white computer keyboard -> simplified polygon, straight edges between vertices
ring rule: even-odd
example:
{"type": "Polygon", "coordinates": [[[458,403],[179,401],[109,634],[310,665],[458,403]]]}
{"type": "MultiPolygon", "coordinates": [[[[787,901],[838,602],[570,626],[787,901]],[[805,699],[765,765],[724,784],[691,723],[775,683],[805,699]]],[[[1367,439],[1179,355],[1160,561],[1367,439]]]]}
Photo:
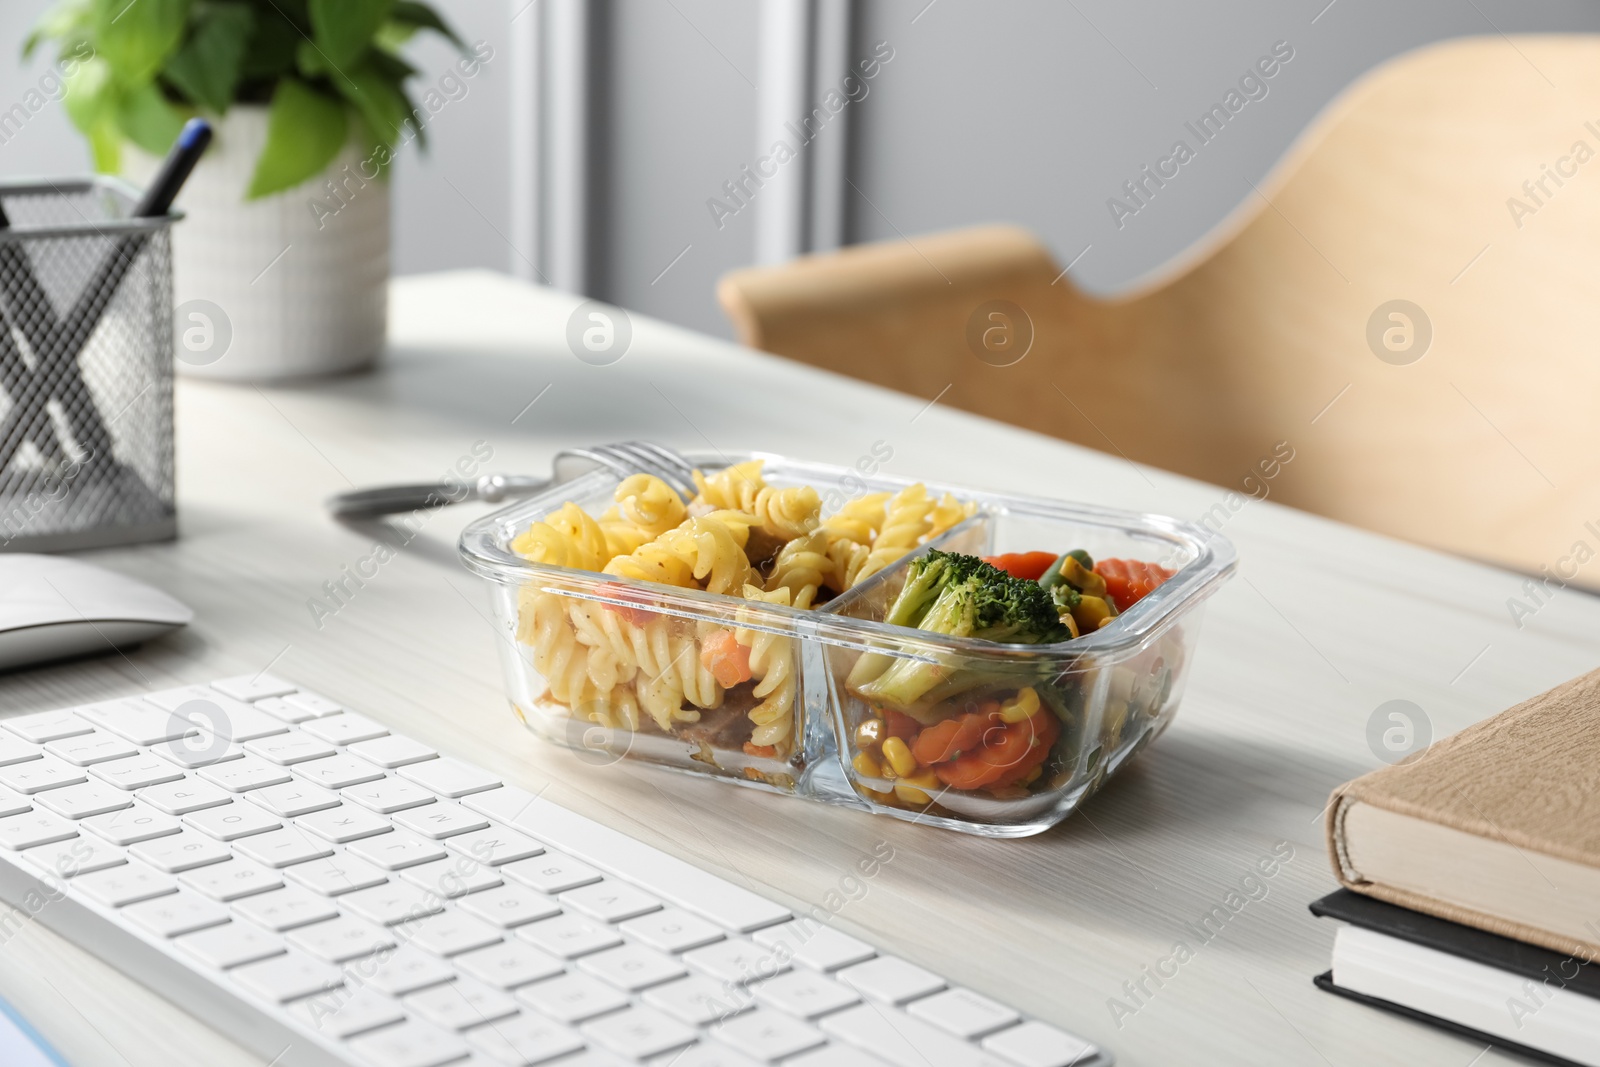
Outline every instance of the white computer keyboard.
{"type": "Polygon", "coordinates": [[[0,720],[0,895],[276,1063],[429,1067],[458,1063],[596,1067],[625,1063],[702,1067],[779,1063],[796,1067],[1087,1067],[1111,1062],[1098,1048],[812,919],[437,752],[337,703],[267,674],[0,720]]]}

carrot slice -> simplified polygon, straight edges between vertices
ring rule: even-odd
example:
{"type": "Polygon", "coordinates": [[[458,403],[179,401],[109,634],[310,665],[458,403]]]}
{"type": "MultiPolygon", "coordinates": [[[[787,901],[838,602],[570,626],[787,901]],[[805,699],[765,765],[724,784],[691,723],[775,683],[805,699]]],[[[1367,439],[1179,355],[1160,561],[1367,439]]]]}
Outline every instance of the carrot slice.
{"type": "Polygon", "coordinates": [[[995,712],[980,712],[961,715],[940,722],[921,731],[910,748],[918,763],[927,766],[948,762],[981,746],[986,730],[996,718],[995,712]]]}
{"type": "Polygon", "coordinates": [[[1000,569],[1017,578],[1036,581],[1044,575],[1051,564],[1058,558],[1055,553],[1035,551],[1034,552],[1012,553],[983,557],[984,561],[1000,569]]]}
{"type": "Polygon", "coordinates": [[[1175,572],[1155,564],[1137,560],[1107,559],[1097,562],[1093,572],[1104,578],[1108,592],[1119,612],[1125,611],[1173,576],[1175,572]]]}
{"type": "Polygon", "coordinates": [[[1029,719],[1010,724],[995,722],[985,728],[981,746],[975,751],[933,768],[936,777],[953,788],[968,790],[1017,781],[1046,759],[1060,731],[1053,713],[1042,709],[1029,719]]]}
{"type": "Polygon", "coordinates": [[[719,684],[727,688],[748,680],[752,677],[750,662],[750,649],[737,641],[732,631],[720,630],[703,639],[700,654],[702,665],[711,672],[719,684]]]}

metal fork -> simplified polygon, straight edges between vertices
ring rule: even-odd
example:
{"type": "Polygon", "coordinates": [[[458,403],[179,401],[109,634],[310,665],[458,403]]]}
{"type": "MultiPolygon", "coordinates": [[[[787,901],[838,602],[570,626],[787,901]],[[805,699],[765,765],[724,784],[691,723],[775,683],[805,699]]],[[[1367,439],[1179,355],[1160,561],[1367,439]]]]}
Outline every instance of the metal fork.
{"type": "Polygon", "coordinates": [[[467,483],[431,483],[396,485],[342,493],[329,498],[326,506],[334,517],[343,520],[370,519],[386,515],[473,501],[493,503],[530,496],[549,487],[570,481],[601,466],[622,477],[643,472],[661,479],[688,502],[698,493],[692,475],[695,467],[678,452],[647,442],[632,441],[561,450],[553,459],[551,477],[491,474],[467,483]]]}

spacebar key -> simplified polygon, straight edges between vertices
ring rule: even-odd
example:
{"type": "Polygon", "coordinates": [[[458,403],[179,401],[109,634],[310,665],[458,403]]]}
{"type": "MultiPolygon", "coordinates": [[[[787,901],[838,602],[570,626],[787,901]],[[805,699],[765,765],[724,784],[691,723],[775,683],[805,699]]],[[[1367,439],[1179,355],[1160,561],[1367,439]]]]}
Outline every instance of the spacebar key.
{"type": "MultiPolygon", "coordinates": [[[[1017,1067],[1012,1060],[985,1051],[898,1009],[880,1004],[863,1004],[857,1007],[823,1017],[816,1023],[833,1038],[876,1055],[895,1067],[1017,1067]]],[[[1059,1067],[1089,1067],[1103,1062],[1097,1049],[1086,1044],[1075,1059],[1060,1061],[1059,1067]]]]}
{"type": "Polygon", "coordinates": [[[459,802],[474,811],[508,824],[624,880],[629,881],[689,911],[736,931],[748,932],[791,919],[789,909],[617,831],[510,785],[497,789],[464,797],[459,802]]]}

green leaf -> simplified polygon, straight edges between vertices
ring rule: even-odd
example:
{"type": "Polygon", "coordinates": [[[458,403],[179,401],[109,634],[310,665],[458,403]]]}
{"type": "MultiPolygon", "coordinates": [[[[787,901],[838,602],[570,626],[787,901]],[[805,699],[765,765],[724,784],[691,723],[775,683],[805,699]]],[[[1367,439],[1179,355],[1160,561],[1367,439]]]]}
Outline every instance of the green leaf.
{"type": "Polygon", "coordinates": [[[411,116],[408,103],[398,83],[371,67],[363,65],[352,69],[344,76],[335,76],[332,80],[334,86],[358,111],[375,141],[388,146],[395,144],[411,116]]]}
{"type": "Polygon", "coordinates": [[[346,107],[341,101],[315,89],[296,78],[284,78],[277,87],[269,111],[267,139],[257,164],[247,196],[254,199],[292,188],[321,173],[335,158],[346,142],[349,133],[346,107]]]}
{"type": "Polygon", "coordinates": [[[121,160],[121,152],[124,138],[121,131],[113,120],[108,117],[86,131],[88,137],[95,171],[106,174],[120,174],[122,169],[121,160]]]}
{"type": "Polygon", "coordinates": [[[389,20],[411,31],[426,29],[434,31],[444,36],[462,50],[466,51],[466,45],[456,33],[433,8],[426,4],[410,0],[397,0],[389,20]]]}
{"type": "Polygon", "coordinates": [[[245,80],[269,79],[273,80],[294,70],[297,45],[306,39],[298,28],[281,12],[274,8],[257,11],[256,25],[244,58],[242,73],[245,80]]]}
{"type": "Polygon", "coordinates": [[[310,0],[308,7],[314,40],[330,65],[339,70],[352,65],[371,45],[378,30],[389,17],[395,6],[395,0],[310,0]]]}
{"type": "Polygon", "coordinates": [[[170,104],[153,82],[124,95],[117,112],[117,124],[127,139],[150,155],[161,157],[168,153],[183,127],[186,117],[170,104]]]}
{"type": "Polygon", "coordinates": [[[73,40],[81,38],[88,29],[91,19],[91,9],[90,0],[65,0],[42,15],[24,42],[22,53],[24,59],[30,58],[40,43],[45,40],[61,41],[64,51],[73,40]]]}
{"type": "Polygon", "coordinates": [[[64,105],[70,119],[81,132],[89,135],[99,123],[114,119],[120,100],[109,66],[103,59],[96,57],[79,64],[66,81],[64,105]]]}
{"type": "Polygon", "coordinates": [[[224,114],[233,101],[242,73],[242,62],[255,26],[255,14],[244,3],[214,3],[206,6],[197,16],[194,29],[188,40],[164,67],[163,76],[193,103],[217,114],[224,114]]]}
{"type": "Polygon", "coordinates": [[[117,80],[126,87],[138,86],[151,80],[178,46],[186,27],[192,0],[94,0],[93,14],[95,43],[100,54],[108,61],[117,80]]]}

